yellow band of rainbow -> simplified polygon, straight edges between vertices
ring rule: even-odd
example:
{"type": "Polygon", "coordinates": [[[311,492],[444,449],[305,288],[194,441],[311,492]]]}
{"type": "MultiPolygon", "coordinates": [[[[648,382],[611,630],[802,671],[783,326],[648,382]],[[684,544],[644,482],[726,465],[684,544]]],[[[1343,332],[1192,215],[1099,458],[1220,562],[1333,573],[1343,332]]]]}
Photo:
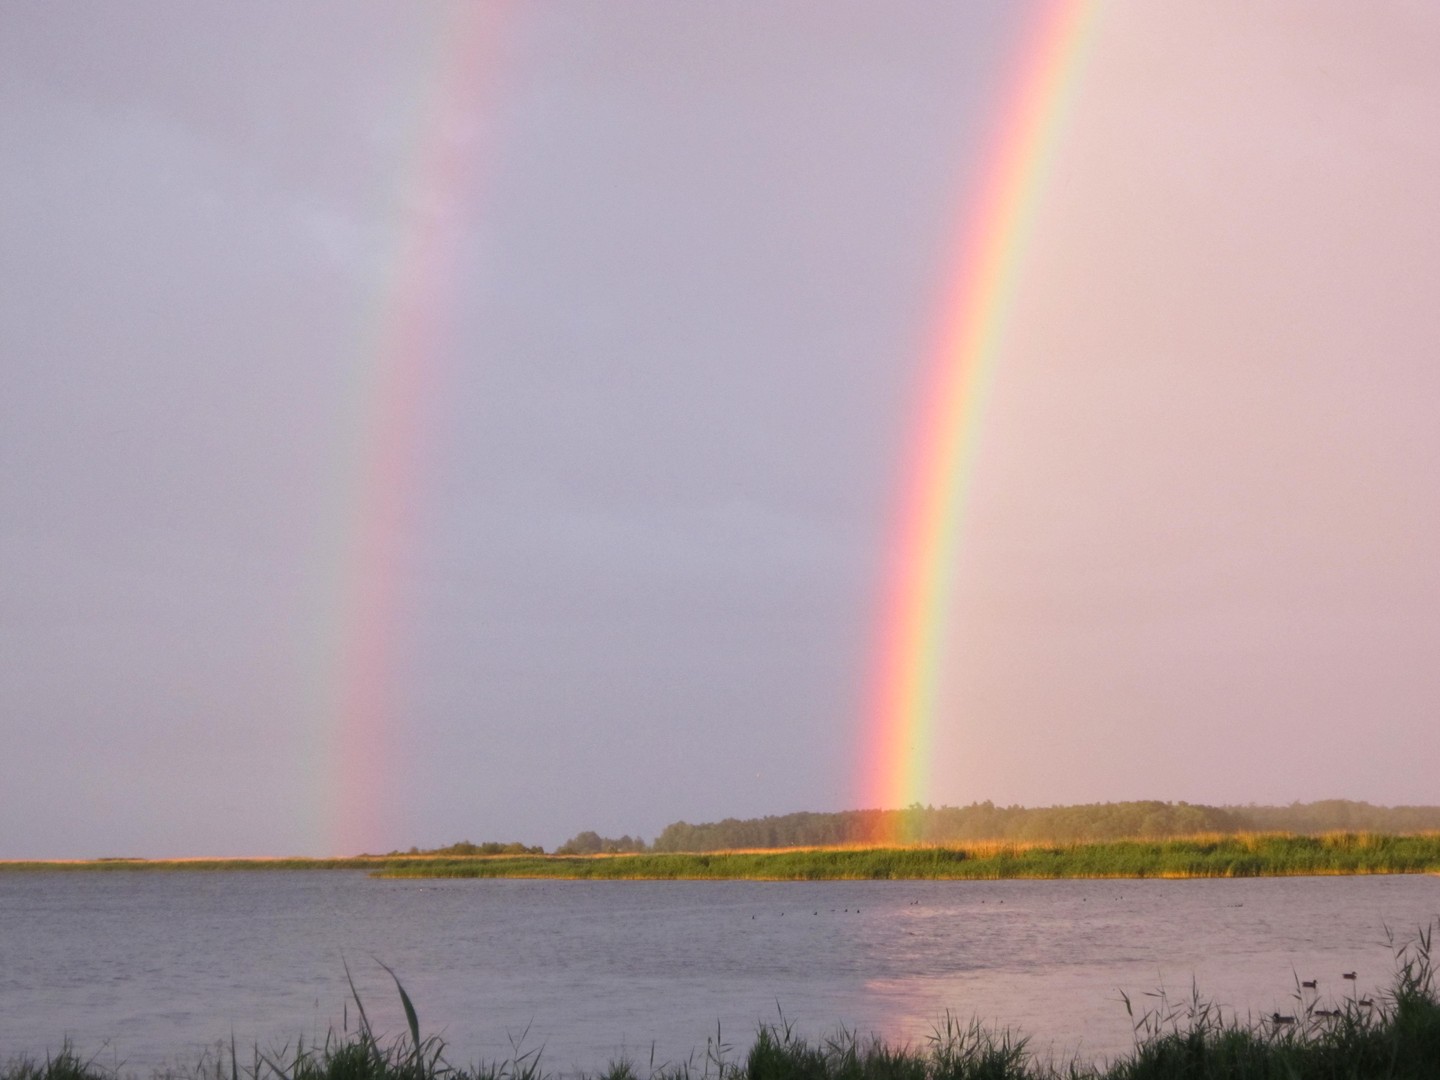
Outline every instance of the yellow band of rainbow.
{"type": "Polygon", "coordinates": [[[929,363],[893,536],[876,667],[866,722],[860,784],[862,806],[895,809],[928,799],[931,787],[932,748],[952,604],[957,545],[975,467],[981,418],[1020,277],[1020,269],[1056,145],[1096,20],[1093,0],[1060,0],[1047,5],[1026,30],[979,185],[968,210],[939,321],[938,347],[929,363]]]}

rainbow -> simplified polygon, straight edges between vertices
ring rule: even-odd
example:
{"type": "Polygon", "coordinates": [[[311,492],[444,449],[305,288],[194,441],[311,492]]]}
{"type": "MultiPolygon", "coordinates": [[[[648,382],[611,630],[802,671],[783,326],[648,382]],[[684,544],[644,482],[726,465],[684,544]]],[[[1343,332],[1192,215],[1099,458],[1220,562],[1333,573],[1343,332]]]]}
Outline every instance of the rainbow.
{"type": "Polygon", "coordinates": [[[887,576],[876,668],[870,693],[860,780],[861,805],[893,810],[926,800],[930,788],[931,750],[943,673],[957,543],[976,464],[981,421],[1020,277],[1021,266],[1055,147],[1095,22],[1092,0],[1057,0],[1027,27],[993,141],[985,154],[980,182],[965,214],[958,256],[944,292],[937,347],[930,362],[891,547],[894,562],[887,576]]]}
{"type": "Polygon", "coordinates": [[[336,483],[324,518],[330,532],[320,544],[326,565],[317,700],[319,740],[313,751],[319,843],[333,854],[385,849],[405,833],[399,777],[406,774],[396,718],[403,708],[407,643],[407,567],[421,520],[427,424],[453,308],[456,276],[481,155],[473,132],[494,76],[499,11],[476,3],[456,7],[422,32],[433,53],[424,64],[413,95],[412,142],[401,156],[396,180],[385,188],[379,213],[393,239],[384,281],[375,292],[359,335],[337,449],[336,483]]]}

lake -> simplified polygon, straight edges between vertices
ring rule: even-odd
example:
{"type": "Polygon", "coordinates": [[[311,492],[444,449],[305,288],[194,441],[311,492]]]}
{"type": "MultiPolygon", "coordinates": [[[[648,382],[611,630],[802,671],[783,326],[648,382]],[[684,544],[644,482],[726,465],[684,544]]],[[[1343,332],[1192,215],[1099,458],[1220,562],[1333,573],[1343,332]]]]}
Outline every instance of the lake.
{"type": "Polygon", "coordinates": [[[1190,998],[1191,989],[1244,1013],[1293,1012],[1300,979],[1318,979],[1321,1001],[1388,988],[1395,965],[1386,927],[1401,945],[1440,915],[1440,876],[1154,881],[844,882],[639,882],[378,880],[350,871],[0,873],[0,1060],[55,1051],[68,1038],[81,1053],[144,1075],[157,1066],[188,1064],[219,1041],[276,1048],[355,1024],[346,964],[375,1026],[397,1033],[405,1029],[395,988],[379,961],[394,969],[417,1007],[423,1032],[443,1035],[451,1063],[472,1064],[539,1049],[548,1073],[594,1072],[624,1054],[641,1067],[705,1056],[708,1038],[742,1056],[760,1023],[784,1018],[810,1038],[832,1034],[840,1026],[898,1041],[921,1041],[948,1012],[1028,1034],[1040,1051],[1098,1061],[1132,1045],[1122,990],[1143,1007],[1161,987],[1175,1000],[1190,998]]]}

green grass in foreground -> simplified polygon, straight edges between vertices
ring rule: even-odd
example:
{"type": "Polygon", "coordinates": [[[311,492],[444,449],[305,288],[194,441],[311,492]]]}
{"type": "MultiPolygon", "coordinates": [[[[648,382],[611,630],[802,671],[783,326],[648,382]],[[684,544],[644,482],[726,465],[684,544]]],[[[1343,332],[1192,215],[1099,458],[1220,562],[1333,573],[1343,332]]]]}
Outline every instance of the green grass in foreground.
{"type": "MultiPolygon", "coordinates": [[[[921,1046],[893,1046],[846,1031],[814,1044],[783,1023],[761,1027],[749,1051],[736,1058],[717,1038],[708,1045],[703,1059],[643,1069],[631,1061],[613,1062],[596,1080],[1063,1080],[1280,1080],[1434,1080],[1440,1073],[1440,1005],[1432,978],[1430,927],[1400,952],[1393,989],[1371,1005],[1361,1000],[1344,1001],[1334,1017],[1299,1011],[1293,1023],[1242,1022],[1197,997],[1186,1007],[1148,1012],[1137,1021],[1135,1049],[1106,1065],[1040,1060],[1030,1052],[1025,1038],[948,1020],[921,1046]]],[[[416,1009],[396,979],[410,1034],[385,1043],[374,1035],[359,1000],[360,1031],[348,1037],[331,1036],[320,1046],[270,1053],[253,1050],[242,1065],[234,1045],[199,1060],[193,1069],[158,1074],[177,1080],[554,1080],[541,1066],[539,1051],[516,1055],[511,1060],[466,1068],[449,1065],[439,1037],[422,1037],[416,1009]]],[[[44,1061],[22,1058],[0,1067],[0,1080],[116,1080],[117,1075],[66,1051],[44,1061]]]]}
{"type": "Polygon", "coordinates": [[[656,853],[608,856],[531,856],[477,860],[435,859],[382,867],[376,873],[390,877],[510,877],[599,879],[915,880],[1194,877],[1233,877],[1440,872],[1440,834],[1400,836],[1346,833],[1321,836],[1263,835],[1023,846],[1002,843],[961,847],[831,849],[714,853],[656,853]]]}

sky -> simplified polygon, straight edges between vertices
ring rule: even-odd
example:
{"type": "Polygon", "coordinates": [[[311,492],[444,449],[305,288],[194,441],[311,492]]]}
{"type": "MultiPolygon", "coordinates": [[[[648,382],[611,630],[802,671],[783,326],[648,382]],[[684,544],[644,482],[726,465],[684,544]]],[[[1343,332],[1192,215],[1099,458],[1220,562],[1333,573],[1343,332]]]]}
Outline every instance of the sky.
{"type": "MultiPolygon", "coordinates": [[[[5,4],[0,21],[0,858],[348,853],[498,839],[552,846],[582,830],[652,837],[670,822],[857,807],[896,516],[958,243],[1004,116],[1005,82],[1046,3],[510,4],[55,2],[5,4]]],[[[1144,798],[1239,804],[1339,798],[1440,804],[1440,423],[1440,7],[1417,2],[1118,0],[1098,6],[1056,134],[976,440],[973,479],[958,526],[927,802],[1045,805],[1144,798]]]]}

